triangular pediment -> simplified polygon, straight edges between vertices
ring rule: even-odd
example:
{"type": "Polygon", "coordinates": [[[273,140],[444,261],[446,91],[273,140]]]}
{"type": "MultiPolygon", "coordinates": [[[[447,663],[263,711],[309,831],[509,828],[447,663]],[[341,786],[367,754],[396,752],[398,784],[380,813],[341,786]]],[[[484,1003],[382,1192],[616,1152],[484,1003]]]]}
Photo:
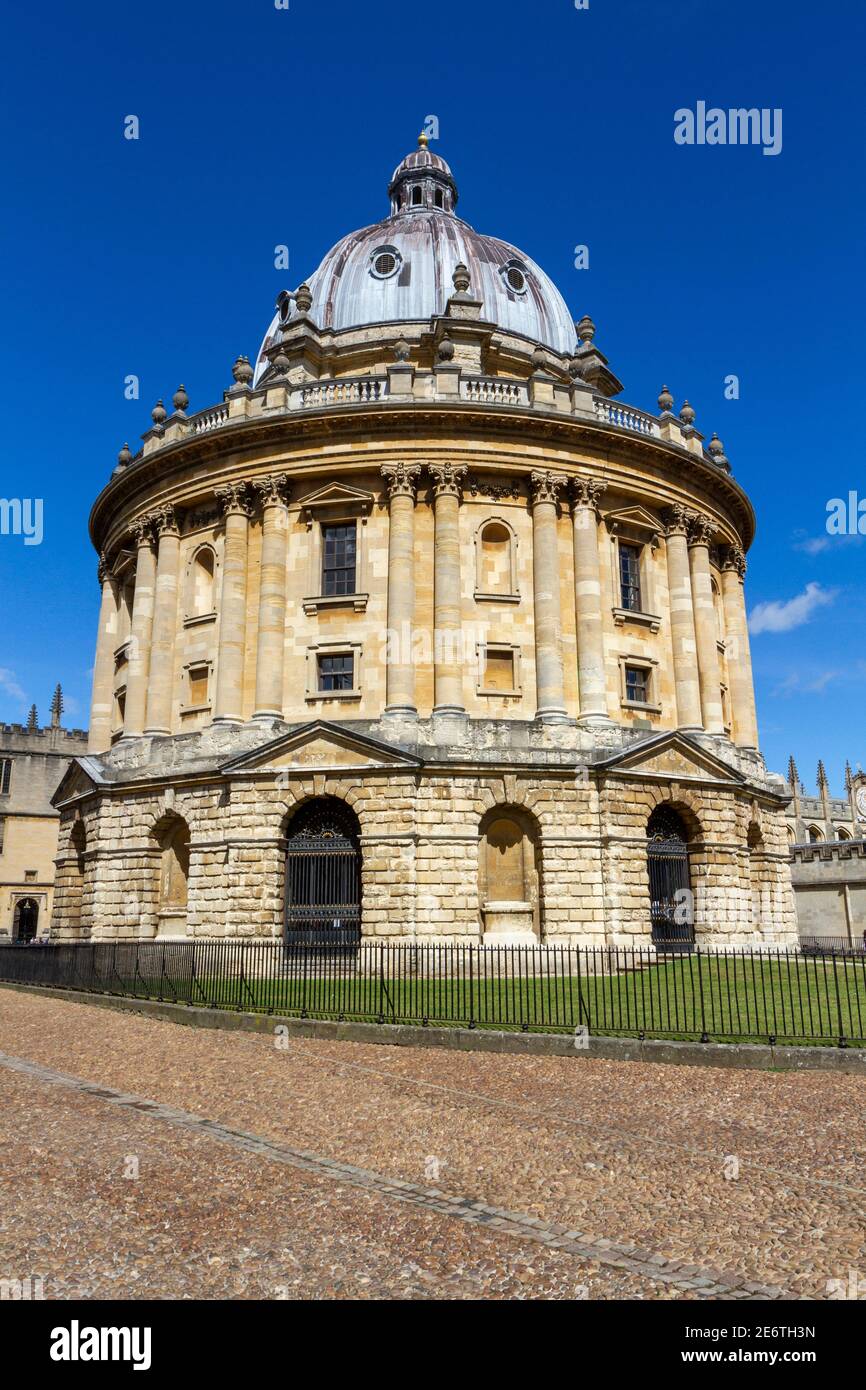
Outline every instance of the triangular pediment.
{"type": "Polygon", "coordinates": [[[369,510],[375,501],[374,495],[370,492],[336,481],[317,489],[298,500],[300,508],[311,512],[341,508],[349,508],[369,510]]]}
{"type": "Polygon", "coordinates": [[[696,742],[681,733],[671,732],[656,735],[632,745],[597,765],[609,772],[625,775],[646,777],[662,781],[711,782],[733,786],[743,785],[745,779],[739,771],[696,742]]]}
{"type": "Polygon", "coordinates": [[[616,532],[632,532],[647,535],[657,536],[661,530],[661,524],[658,518],[646,509],[639,505],[633,505],[605,512],[605,522],[610,530],[616,532]]]}
{"type": "Polygon", "coordinates": [[[55,792],[51,798],[51,803],[56,809],[98,790],[105,782],[98,760],[91,758],[74,758],[67,768],[55,792]]]}
{"type": "Polygon", "coordinates": [[[403,750],[376,739],[352,732],[325,721],[314,721],[281,736],[262,747],[234,758],[223,765],[223,772],[231,773],[299,771],[303,772],[374,768],[416,768],[422,761],[403,750]]]}

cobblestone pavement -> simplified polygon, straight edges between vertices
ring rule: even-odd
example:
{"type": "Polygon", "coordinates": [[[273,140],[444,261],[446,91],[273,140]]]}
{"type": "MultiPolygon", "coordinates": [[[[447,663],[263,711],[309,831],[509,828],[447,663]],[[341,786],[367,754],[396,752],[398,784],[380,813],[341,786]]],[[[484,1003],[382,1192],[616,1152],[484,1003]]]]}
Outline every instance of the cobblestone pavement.
{"type": "Polygon", "coordinates": [[[0,991],[0,1049],[31,1072],[2,1067],[0,1277],[45,1276],[47,1296],[171,1297],[656,1298],[827,1297],[827,1282],[863,1269],[862,1080],[844,1075],[738,1072],[592,1060],[428,1051],[207,1031],[4,989],[0,991]],[[138,1159],[138,1178],[123,1178],[127,1155],[138,1159]],[[159,1107],[134,1108],[137,1095],[159,1107]]]}

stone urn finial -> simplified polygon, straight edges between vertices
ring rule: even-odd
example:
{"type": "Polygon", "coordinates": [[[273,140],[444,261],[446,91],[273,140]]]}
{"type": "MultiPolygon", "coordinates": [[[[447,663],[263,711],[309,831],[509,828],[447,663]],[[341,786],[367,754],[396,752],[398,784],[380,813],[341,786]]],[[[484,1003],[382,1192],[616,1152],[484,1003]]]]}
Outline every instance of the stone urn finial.
{"type": "Polygon", "coordinates": [[[593,321],[588,315],[584,315],[576,325],[576,330],[579,338],[584,345],[590,344],[593,340],[595,335],[596,327],[593,321]]]}
{"type": "Polygon", "coordinates": [[[394,344],[393,350],[396,361],[401,362],[405,362],[409,359],[410,351],[410,345],[406,339],[401,337],[394,344]]]}
{"type": "Polygon", "coordinates": [[[667,385],[664,384],[658,397],[658,405],[661,412],[665,413],[669,413],[672,409],[674,402],[674,398],[667,385]]]}
{"type": "Polygon", "coordinates": [[[686,399],[683,404],[679,413],[680,420],[684,426],[691,427],[694,423],[696,415],[695,410],[686,399]]]}
{"type": "Polygon", "coordinates": [[[237,386],[242,387],[246,387],[251,384],[253,377],[253,372],[248,358],[244,355],[239,355],[232,366],[232,376],[237,386]]]}
{"type": "Polygon", "coordinates": [[[279,375],[284,375],[289,371],[290,365],[289,359],[281,347],[280,350],[273,359],[273,366],[279,375]]]}
{"type": "Polygon", "coordinates": [[[442,338],[438,346],[437,353],[438,360],[443,363],[451,362],[454,356],[455,348],[453,341],[446,336],[442,338]]]}
{"type": "Polygon", "coordinates": [[[117,459],[118,469],[124,469],[129,465],[132,459],[132,453],[127,442],[125,443],[118,454],[117,459]]]}
{"type": "Polygon", "coordinates": [[[718,435],[714,432],[708,445],[708,450],[715,463],[723,468],[729,468],[729,462],[725,454],[723,444],[718,435]]]}
{"type": "Polygon", "coordinates": [[[175,410],[178,415],[184,415],[189,404],[189,397],[182,383],[174,394],[172,399],[175,410]]]}
{"type": "Polygon", "coordinates": [[[308,313],[312,306],[312,293],[309,285],[305,282],[299,286],[295,296],[295,302],[298,312],[302,314],[308,313]]]}
{"type": "Polygon", "coordinates": [[[159,399],[156,404],[151,413],[151,417],[153,421],[154,426],[157,430],[161,431],[167,417],[167,413],[164,407],[162,399],[159,399]]]}
{"type": "Polygon", "coordinates": [[[569,360],[568,365],[568,370],[571,377],[575,380],[581,379],[583,375],[583,363],[580,358],[576,356],[572,356],[569,360]]]}
{"type": "Polygon", "coordinates": [[[460,261],[455,267],[452,276],[452,281],[455,291],[461,294],[467,293],[471,284],[470,274],[467,266],[460,261]]]}
{"type": "Polygon", "coordinates": [[[543,349],[537,345],[533,351],[531,359],[533,372],[538,373],[543,373],[547,365],[547,359],[543,349]]]}

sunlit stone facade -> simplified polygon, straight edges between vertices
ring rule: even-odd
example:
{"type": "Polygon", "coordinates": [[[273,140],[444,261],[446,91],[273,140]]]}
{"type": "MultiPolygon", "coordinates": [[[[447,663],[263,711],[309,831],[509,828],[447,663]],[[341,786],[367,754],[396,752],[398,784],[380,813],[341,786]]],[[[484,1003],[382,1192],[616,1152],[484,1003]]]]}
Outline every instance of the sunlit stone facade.
{"type": "Polygon", "coordinates": [[[626,406],[588,317],[575,326],[556,287],[525,254],[459,220],[451,170],[422,141],[390,181],[391,216],[337,244],[308,283],[283,296],[255,364],[239,357],[222,403],[193,415],[181,386],[169,414],[159,403],[139,454],[125,449],[90,518],[102,587],[88,756],[77,760],[57,794],[62,827],[53,931],[69,938],[276,936],[296,930],[298,892],[286,863],[300,809],[321,798],[358,855],[362,935],[489,942],[647,944],[675,919],[704,944],[782,944],[795,939],[782,779],[768,774],[759,753],[743,585],[754,514],[715,437],[706,447],[687,402],[676,415],[666,387],[655,415],[626,406]],[[650,898],[652,835],[682,841],[679,877],[650,898]]]}

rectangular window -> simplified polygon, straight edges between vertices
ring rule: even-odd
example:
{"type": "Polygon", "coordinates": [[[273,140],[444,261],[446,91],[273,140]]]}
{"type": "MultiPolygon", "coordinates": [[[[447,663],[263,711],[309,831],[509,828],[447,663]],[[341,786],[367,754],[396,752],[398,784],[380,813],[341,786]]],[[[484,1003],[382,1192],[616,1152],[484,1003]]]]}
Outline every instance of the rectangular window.
{"type": "Polygon", "coordinates": [[[626,665],[625,670],[625,681],[626,701],[635,703],[644,704],[649,704],[649,683],[650,671],[646,668],[626,665]]]}
{"type": "Polygon", "coordinates": [[[514,670],[514,654],[511,649],[486,648],[484,669],[483,686],[484,690],[501,691],[505,693],[514,693],[515,689],[514,670]]]}
{"type": "Polygon", "coordinates": [[[9,794],[10,789],[12,765],[12,759],[5,758],[0,760],[0,794],[5,795],[9,794]]]}
{"type": "Polygon", "coordinates": [[[194,707],[205,705],[208,701],[209,687],[209,668],[205,665],[189,668],[189,706],[194,707]]]}
{"type": "Polygon", "coordinates": [[[350,652],[333,654],[322,654],[318,656],[318,691],[325,692],[350,691],[354,689],[354,655],[350,652]]]}
{"type": "Polygon", "coordinates": [[[322,583],[322,596],[337,596],[354,594],[356,590],[356,526],[354,522],[340,525],[326,525],[322,527],[323,562],[322,583]]]}
{"type": "Polygon", "coordinates": [[[640,547],[621,543],[619,547],[621,607],[626,610],[636,612],[642,611],[640,576],[640,547]]]}

